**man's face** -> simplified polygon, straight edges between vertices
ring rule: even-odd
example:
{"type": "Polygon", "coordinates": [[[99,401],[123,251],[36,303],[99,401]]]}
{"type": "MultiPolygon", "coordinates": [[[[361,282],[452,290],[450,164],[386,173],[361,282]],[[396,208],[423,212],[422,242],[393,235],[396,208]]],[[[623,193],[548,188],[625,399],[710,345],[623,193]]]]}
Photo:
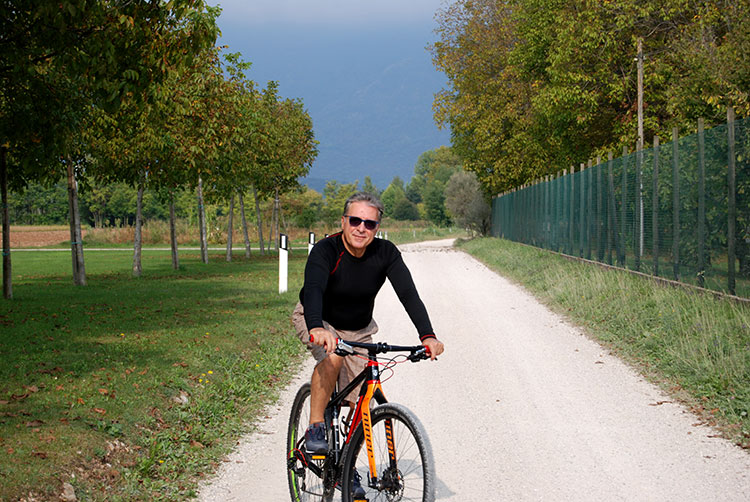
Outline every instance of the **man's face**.
{"type": "Polygon", "coordinates": [[[354,256],[361,257],[364,253],[366,248],[374,239],[377,227],[370,230],[367,229],[363,221],[357,227],[352,226],[349,220],[350,216],[358,217],[363,220],[370,220],[379,221],[379,211],[365,202],[353,202],[350,206],[346,215],[342,216],[342,235],[346,249],[354,256]]]}

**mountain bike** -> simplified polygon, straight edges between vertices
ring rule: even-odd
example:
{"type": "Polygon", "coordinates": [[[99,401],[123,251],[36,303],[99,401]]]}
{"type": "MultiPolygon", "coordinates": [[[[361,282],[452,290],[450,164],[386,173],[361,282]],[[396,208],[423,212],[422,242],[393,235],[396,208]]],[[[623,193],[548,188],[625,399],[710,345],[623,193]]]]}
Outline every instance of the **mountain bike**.
{"type": "Polygon", "coordinates": [[[355,352],[354,348],[366,349],[368,364],[341,392],[336,388],[325,410],[325,419],[329,449],[326,455],[311,455],[305,452],[304,437],[308,424],[310,408],[310,383],[304,384],[297,393],[291,409],[287,441],[288,448],[287,459],[288,483],[293,502],[331,502],[340,491],[343,502],[413,501],[432,502],[435,497],[435,471],[432,450],[424,427],[414,414],[402,405],[387,402],[381,384],[381,373],[392,371],[395,365],[407,361],[416,362],[430,358],[425,346],[396,346],[383,343],[361,343],[338,340],[335,354],[350,357],[366,357],[355,352]],[[340,414],[344,399],[360,385],[358,401],[346,418],[341,419],[340,414]],[[353,498],[354,483],[359,483],[366,493],[366,498],[353,498]],[[378,361],[377,354],[405,352],[383,361],[378,361]],[[373,399],[377,402],[377,406],[370,406],[373,399]]]}

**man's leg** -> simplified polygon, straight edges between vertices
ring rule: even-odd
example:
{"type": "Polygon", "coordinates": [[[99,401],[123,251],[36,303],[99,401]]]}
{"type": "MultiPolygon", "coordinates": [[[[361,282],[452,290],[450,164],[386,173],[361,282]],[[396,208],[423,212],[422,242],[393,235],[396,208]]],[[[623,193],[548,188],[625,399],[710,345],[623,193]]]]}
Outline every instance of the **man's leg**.
{"type": "Polygon", "coordinates": [[[311,381],[310,412],[310,424],[324,422],[324,412],[327,404],[335,387],[336,382],[343,363],[343,357],[334,354],[330,354],[317,365],[314,370],[311,381]]]}

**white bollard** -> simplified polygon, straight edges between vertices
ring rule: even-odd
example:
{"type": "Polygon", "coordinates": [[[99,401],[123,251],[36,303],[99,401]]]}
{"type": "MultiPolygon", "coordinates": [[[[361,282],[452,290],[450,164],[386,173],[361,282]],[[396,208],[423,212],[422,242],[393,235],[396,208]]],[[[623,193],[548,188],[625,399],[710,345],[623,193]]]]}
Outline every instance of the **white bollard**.
{"type": "Polygon", "coordinates": [[[310,254],[313,247],[315,243],[315,233],[313,232],[309,232],[308,252],[308,256],[310,254]]]}
{"type": "Polygon", "coordinates": [[[279,294],[287,292],[288,284],[288,237],[284,234],[280,234],[279,237],[279,294]]]}

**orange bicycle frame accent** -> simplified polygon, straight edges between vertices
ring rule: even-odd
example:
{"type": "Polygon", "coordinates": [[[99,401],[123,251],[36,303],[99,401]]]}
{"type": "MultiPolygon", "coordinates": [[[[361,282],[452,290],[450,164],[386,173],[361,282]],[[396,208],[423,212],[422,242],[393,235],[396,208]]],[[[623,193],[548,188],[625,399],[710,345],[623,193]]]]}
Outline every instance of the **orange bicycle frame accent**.
{"type": "MultiPolygon", "coordinates": [[[[378,363],[374,361],[368,361],[368,368],[370,376],[366,383],[366,391],[359,397],[346,442],[349,442],[360,421],[362,422],[364,436],[368,459],[370,479],[372,483],[375,483],[377,478],[377,468],[373,449],[372,432],[372,422],[370,404],[373,398],[382,403],[386,401],[380,381],[379,374],[378,363]]],[[[396,457],[393,437],[392,424],[388,420],[386,423],[386,437],[391,461],[395,462],[396,457]]]]}

